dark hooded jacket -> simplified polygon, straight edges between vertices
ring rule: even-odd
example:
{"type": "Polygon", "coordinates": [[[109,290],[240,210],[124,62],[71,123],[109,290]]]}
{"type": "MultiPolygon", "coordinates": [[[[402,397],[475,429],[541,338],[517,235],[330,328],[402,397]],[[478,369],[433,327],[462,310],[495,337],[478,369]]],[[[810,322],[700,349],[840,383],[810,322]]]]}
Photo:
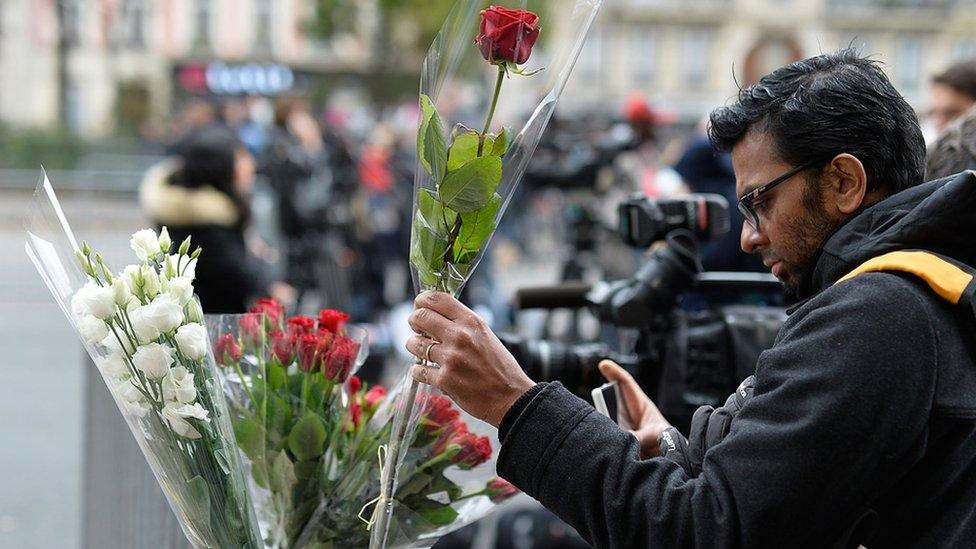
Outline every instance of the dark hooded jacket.
{"type": "Polygon", "coordinates": [[[502,420],[498,473],[550,508],[597,547],[844,547],[976,547],[976,324],[972,308],[949,304],[913,275],[889,272],[867,273],[836,284],[837,280],[867,259],[899,249],[924,249],[976,266],[976,173],[968,173],[911,188],[867,208],[835,232],[825,244],[811,276],[802,285],[808,299],[792,310],[775,343],[757,362],[755,394],[732,422],[728,436],[706,452],[700,476],[690,479],[678,464],[662,458],[641,460],[636,440],[557,383],[539,384],[520,399],[502,420]]]}

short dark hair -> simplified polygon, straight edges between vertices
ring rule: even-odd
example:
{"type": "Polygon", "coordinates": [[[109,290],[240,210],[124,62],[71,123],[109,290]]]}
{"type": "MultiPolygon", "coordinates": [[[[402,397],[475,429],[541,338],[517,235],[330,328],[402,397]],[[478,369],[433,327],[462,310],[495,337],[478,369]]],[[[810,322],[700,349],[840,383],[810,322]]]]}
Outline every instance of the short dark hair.
{"type": "Polygon", "coordinates": [[[835,155],[846,152],[858,158],[864,165],[868,180],[868,190],[882,189],[892,194],[922,182],[924,173],[925,147],[918,120],[913,109],[895,89],[875,61],[860,56],[855,50],[850,48],[797,61],[780,68],[765,76],[754,85],[741,89],[734,104],[716,109],[710,114],[709,137],[719,150],[729,151],[752,130],[768,133],[772,137],[777,156],[784,161],[796,165],[819,160],[826,162],[835,155]]]}
{"type": "Polygon", "coordinates": [[[976,58],[955,63],[942,72],[932,78],[932,84],[940,84],[951,88],[964,95],[965,95],[976,101],[976,58]]]}

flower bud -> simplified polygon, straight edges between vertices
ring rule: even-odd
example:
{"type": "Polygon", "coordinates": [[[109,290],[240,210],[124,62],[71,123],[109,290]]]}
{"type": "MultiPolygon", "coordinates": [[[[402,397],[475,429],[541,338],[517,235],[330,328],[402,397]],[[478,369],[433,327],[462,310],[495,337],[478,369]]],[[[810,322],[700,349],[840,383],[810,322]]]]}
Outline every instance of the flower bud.
{"type": "Polygon", "coordinates": [[[196,259],[200,256],[202,252],[202,248],[201,247],[197,247],[191,255],[191,259],[196,259]]]}
{"type": "Polygon", "coordinates": [[[83,240],[82,247],[82,252],[86,258],[91,255],[91,249],[87,242],[83,240]]]}
{"type": "Polygon", "coordinates": [[[170,248],[172,247],[172,243],[167,227],[163,226],[159,236],[159,240],[160,250],[164,254],[169,252],[170,248]]]}
{"type": "Polygon", "coordinates": [[[141,271],[141,277],[143,281],[142,289],[145,297],[148,299],[153,299],[160,293],[160,281],[156,272],[152,267],[144,266],[141,271]]]}
{"type": "Polygon", "coordinates": [[[190,322],[203,322],[204,313],[198,300],[192,297],[186,304],[186,319],[190,322]]]}
{"type": "Polygon", "coordinates": [[[132,295],[128,285],[123,278],[119,277],[112,281],[113,298],[116,304],[121,307],[126,307],[132,295]]]}
{"type": "Polygon", "coordinates": [[[178,255],[186,255],[189,251],[191,240],[191,236],[187,236],[187,238],[183,241],[178,249],[178,255]]]}

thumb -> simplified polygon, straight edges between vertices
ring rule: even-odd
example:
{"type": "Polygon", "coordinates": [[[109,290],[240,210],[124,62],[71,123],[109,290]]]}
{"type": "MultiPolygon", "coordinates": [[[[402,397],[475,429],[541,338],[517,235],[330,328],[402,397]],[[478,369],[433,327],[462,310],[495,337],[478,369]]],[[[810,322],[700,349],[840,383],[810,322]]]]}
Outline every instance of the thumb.
{"type": "Polygon", "coordinates": [[[647,397],[640,388],[636,381],[630,374],[614,361],[604,359],[597,365],[602,375],[610,382],[617,382],[627,402],[632,406],[638,405],[647,397]]]}

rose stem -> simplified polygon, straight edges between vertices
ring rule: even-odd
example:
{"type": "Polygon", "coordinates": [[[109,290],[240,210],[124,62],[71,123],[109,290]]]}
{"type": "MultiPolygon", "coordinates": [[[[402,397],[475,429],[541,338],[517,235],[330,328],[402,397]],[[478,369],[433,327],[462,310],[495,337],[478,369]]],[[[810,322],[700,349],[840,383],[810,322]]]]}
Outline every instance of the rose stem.
{"type": "Polygon", "coordinates": [[[505,64],[498,64],[498,75],[496,81],[492,102],[487,116],[484,128],[479,137],[479,143],[477,152],[477,156],[481,157],[483,153],[484,140],[490,128],[490,124],[493,117],[494,112],[496,108],[501,88],[505,74],[505,64]]]}

